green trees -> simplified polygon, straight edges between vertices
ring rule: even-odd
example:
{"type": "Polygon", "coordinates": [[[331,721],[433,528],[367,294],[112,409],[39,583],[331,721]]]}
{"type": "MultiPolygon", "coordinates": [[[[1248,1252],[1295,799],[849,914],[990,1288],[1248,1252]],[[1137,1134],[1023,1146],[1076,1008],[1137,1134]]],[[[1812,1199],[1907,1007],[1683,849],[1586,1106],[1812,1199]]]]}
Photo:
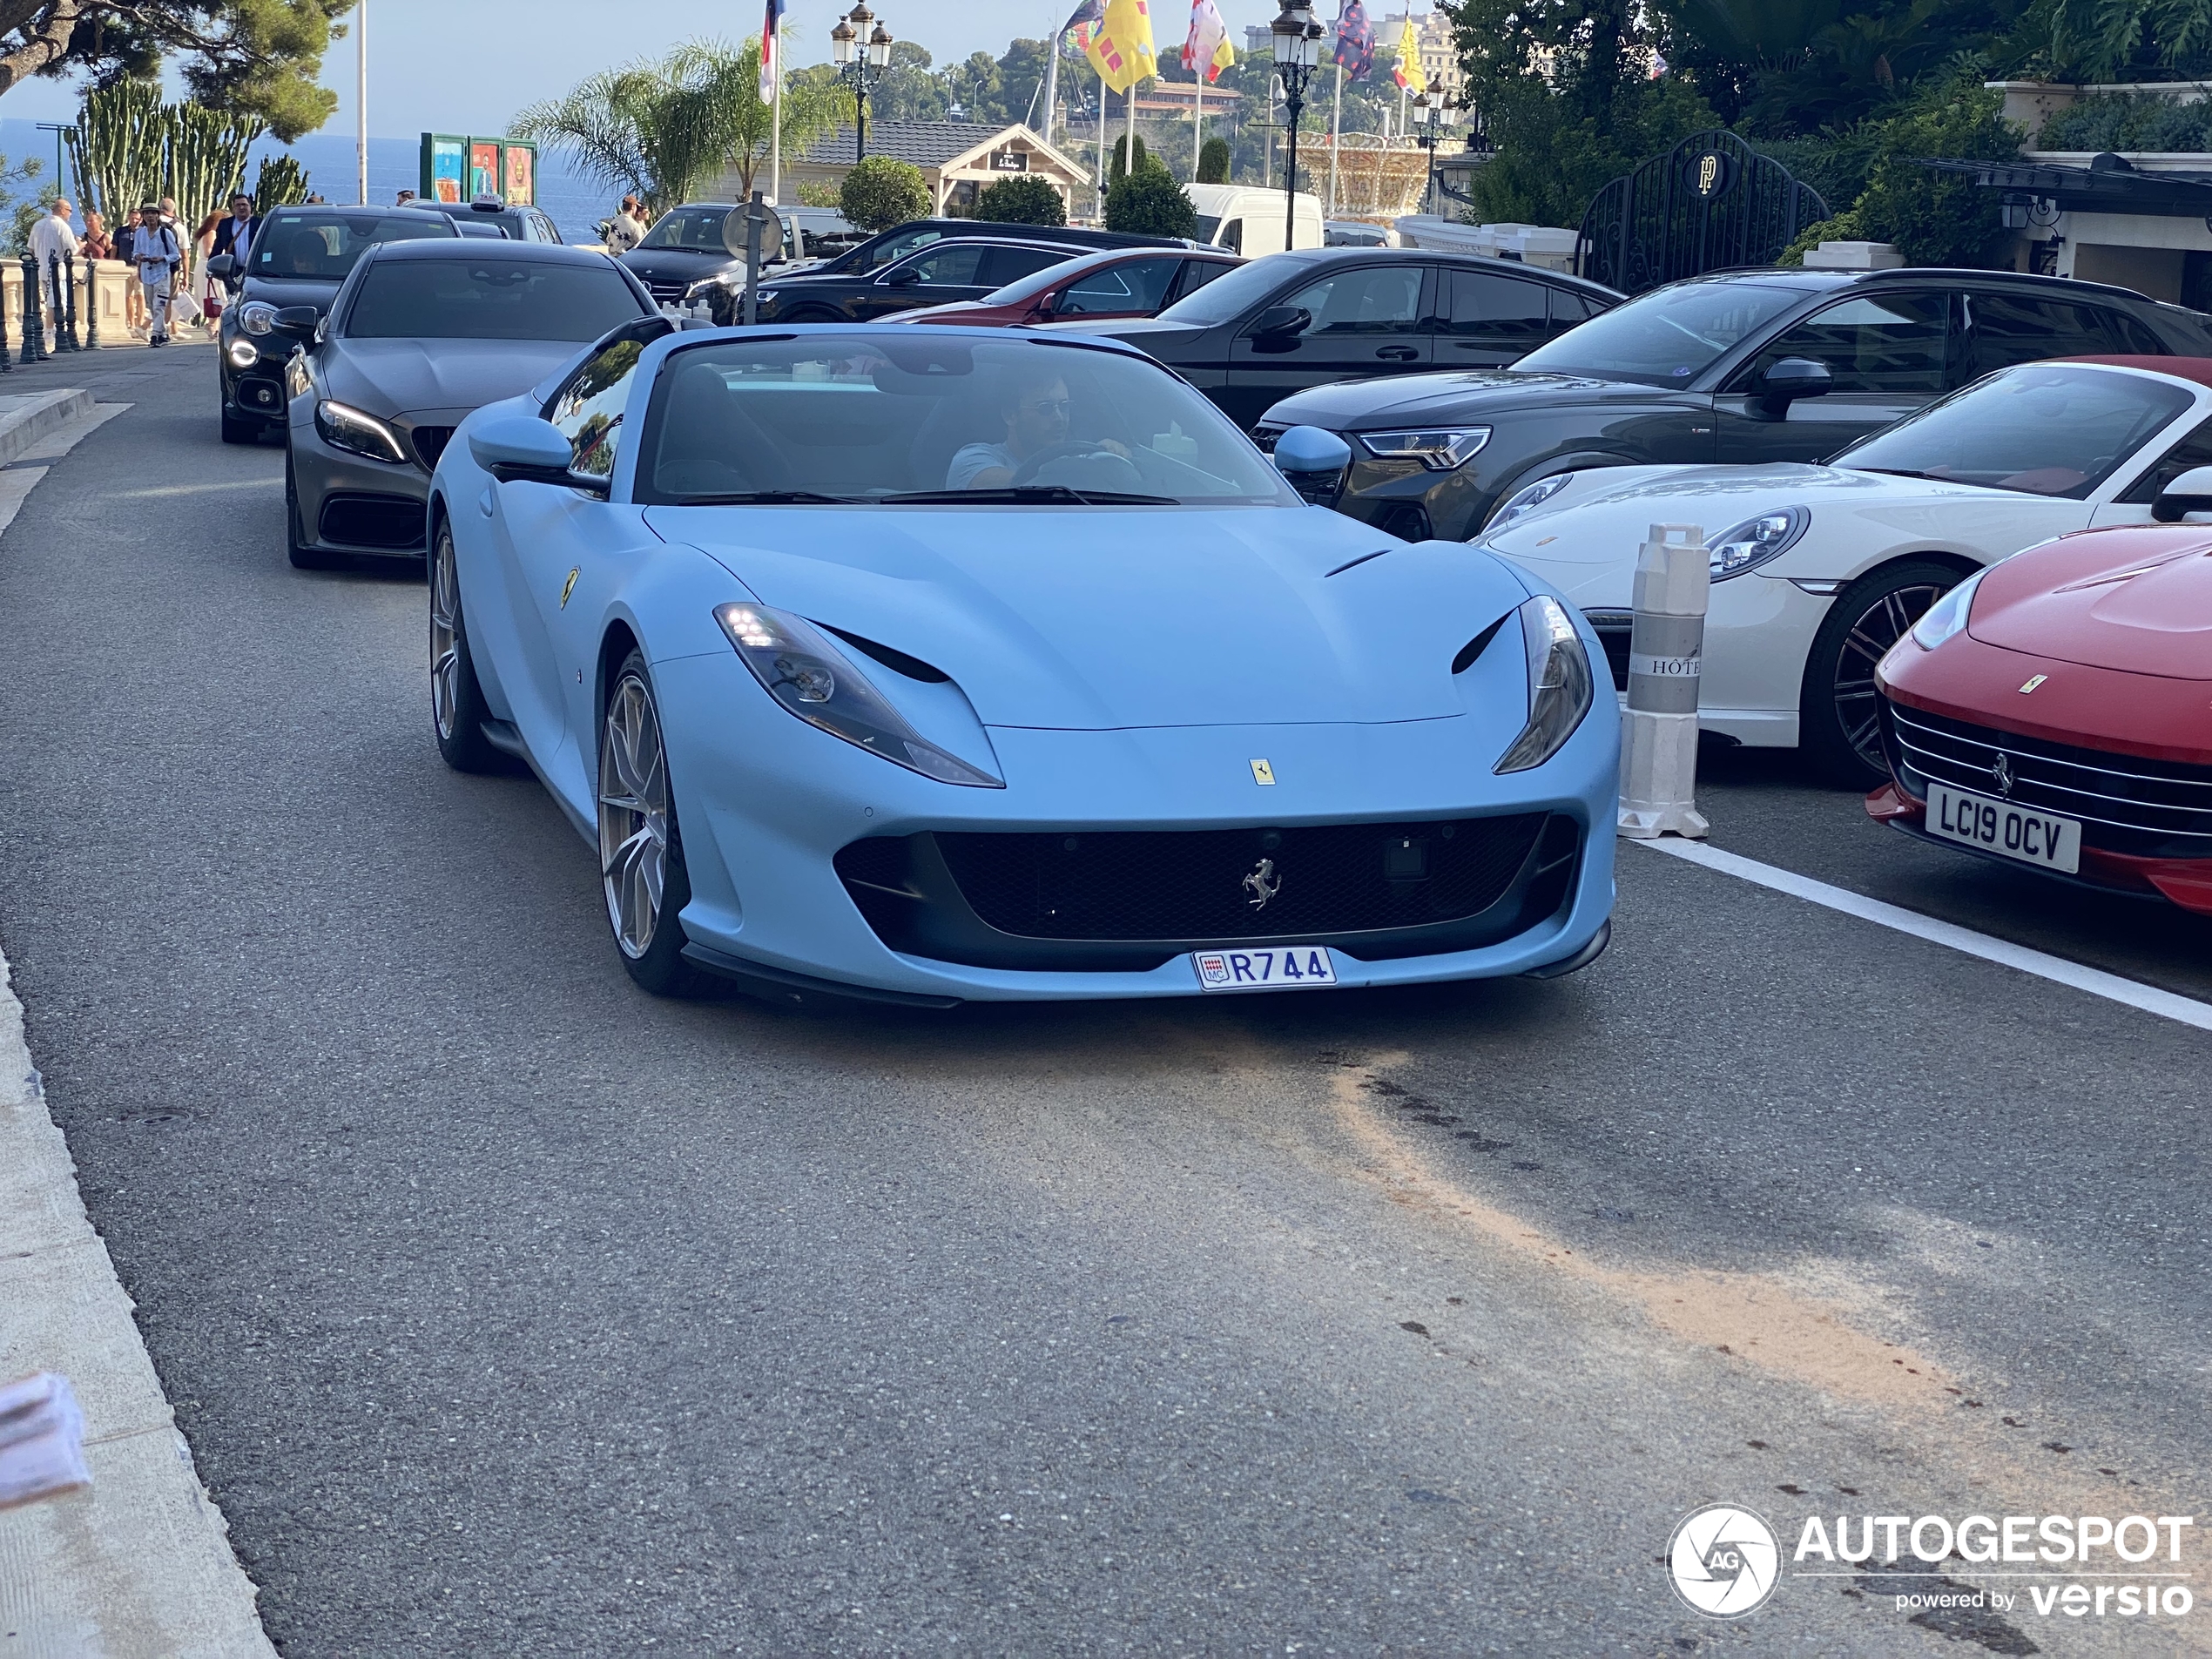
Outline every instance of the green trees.
{"type": "Polygon", "coordinates": [[[995,181],[977,194],[974,214],[977,219],[993,222],[1057,226],[1066,224],[1065,205],[1058,191],[1040,176],[1012,175],[995,181]]]}
{"type": "Polygon", "coordinates": [[[1107,192],[1104,219],[1109,229],[1143,234],[1174,237],[1194,237],[1197,232],[1197,212],[1181,186],[1159,160],[1144,153],[1139,147],[1134,169],[1120,175],[1107,192]]]}
{"type": "Polygon", "coordinates": [[[1207,138],[1200,148],[1196,182],[1210,184],[1226,184],[1229,180],[1231,153],[1229,142],[1224,138],[1216,137],[1207,138]]]}
{"type": "Polygon", "coordinates": [[[840,195],[840,208],[844,219],[858,228],[873,233],[927,214],[932,203],[921,171],[912,163],[884,156],[871,156],[861,160],[846,177],[840,195]]]}
{"type": "Polygon", "coordinates": [[[84,206],[98,211],[112,225],[136,206],[166,196],[175,199],[181,214],[192,224],[219,206],[242,180],[247,148],[264,129],[261,123],[191,104],[164,105],[158,83],[126,81],[87,94],[71,138],[72,165],[84,206]]]}
{"type": "MultiPolygon", "coordinates": [[[[726,167],[738,172],[739,193],[749,194],[769,152],[772,110],[759,94],[759,43],[756,37],[734,49],[718,41],[698,41],[679,46],[663,57],[598,72],[559,98],[529,106],[512,118],[508,131],[567,157],[610,186],[638,194],[656,212],[709,188],[726,167]]],[[[835,125],[839,109],[832,89],[793,78],[783,102],[783,140],[787,148],[801,149],[835,125]]]]}
{"type": "Polygon", "coordinates": [[[0,93],[31,75],[89,71],[98,88],[132,78],[156,80],[170,54],[179,54],[182,76],[193,104],[265,124],[287,143],[321,125],[336,108],[336,93],[316,84],[324,53],[355,0],[9,0],[0,5],[0,93]]]}
{"type": "Polygon", "coordinates": [[[263,158],[251,192],[257,213],[275,207],[304,202],[310,192],[309,177],[295,158],[289,153],[263,158]]]}

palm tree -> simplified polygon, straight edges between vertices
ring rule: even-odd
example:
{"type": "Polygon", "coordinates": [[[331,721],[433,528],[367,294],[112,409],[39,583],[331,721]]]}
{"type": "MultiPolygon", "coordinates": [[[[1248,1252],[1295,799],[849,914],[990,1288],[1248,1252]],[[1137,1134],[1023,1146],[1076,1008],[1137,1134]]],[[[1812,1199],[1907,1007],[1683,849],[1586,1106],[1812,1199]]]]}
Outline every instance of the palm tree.
{"type": "MultiPolygon", "coordinates": [[[[509,123],[509,132],[572,158],[583,170],[608,184],[637,194],[656,214],[711,185],[726,168],[736,169],[742,193],[748,195],[769,154],[772,114],[759,91],[759,44],[756,37],[734,49],[719,41],[693,41],[661,57],[593,74],[562,97],[527,107],[509,123]]],[[[786,85],[782,113],[782,142],[795,153],[835,126],[837,105],[827,89],[792,81],[786,85]]]]}

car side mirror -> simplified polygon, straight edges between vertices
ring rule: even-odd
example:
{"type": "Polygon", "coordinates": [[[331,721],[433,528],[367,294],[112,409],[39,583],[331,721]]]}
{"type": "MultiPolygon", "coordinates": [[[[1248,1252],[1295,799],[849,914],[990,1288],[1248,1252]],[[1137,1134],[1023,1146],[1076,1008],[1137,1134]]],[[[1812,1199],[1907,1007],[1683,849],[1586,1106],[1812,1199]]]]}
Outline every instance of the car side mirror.
{"type": "Polygon", "coordinates": [[[1800,398],[1825,395],[1833,389],[1833,374],[1825,364],[1812,359],[1784,358],[1770,364],[1757,377],[1755,400],[1765,413],[1777,419],[1784,415],[1791,402],[1800,398]]]}
{"type": "Polygon", "coordinates": [[[1254,338],[1286,339],[1303,334],[1312,325],[1312,314],[1304,307],[1287,305],[1275,305],[1264,309],[1248,331],[1254,338]]]}
{"type": "Polygon", "coordinates": [[[922,281],[921,273],[917,269],[909,267],[890,273],[881,280],[886,286],[895,287],[907,287],[918,285],[922,281]]]}
{"type": "Polygon", "coordinates": [[[321,324],[324,314],[314,306],[295,306],[279,308],[273,320],[273,327],[278,330],[295,334],[314,334],[321,324]]]}
{"type": "Polygon", "coordinates": [[[1311,503],[1332,506],[1353,455],[1349,445],[1341,436],[1312,426],[1297,426],[1284,431],[1276,441],[1272,457],[1274,464],[1298,493],[1311,503]]]}
{"type": "Polygon", "coordinates": [[[2155,523],[2181,523],[2195,513],[2212,513],[2212,466],[2188,469],[2165,483],[2151,509],[2155,523]]]}
{"type": "Polygon", "coordinates": [[[238,261],[233,254],[226,253],[211,257],[203,266],[204,273],[210,278],[223,280],[232,280],[238,274],[238,261]]]}
{"type": "Polygon", "coordinates": [[[608,481],[571,471],[571,445],[557,428],[542,418],[518,415],[498,418],[470,431],[469,452],[475,462],[500,482],[537,482],[589,489],[604,496],[608,481]]]}

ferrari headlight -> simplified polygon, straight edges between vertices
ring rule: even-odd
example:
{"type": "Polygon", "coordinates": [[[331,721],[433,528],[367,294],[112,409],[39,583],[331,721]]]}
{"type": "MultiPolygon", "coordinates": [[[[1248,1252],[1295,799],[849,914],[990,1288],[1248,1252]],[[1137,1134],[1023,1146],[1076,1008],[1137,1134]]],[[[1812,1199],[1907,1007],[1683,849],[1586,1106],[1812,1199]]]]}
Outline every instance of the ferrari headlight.
{"type": "Polygon", "coordinates": [[[253,301],[243,307],[239,313],[239,325],[245,333],[257,336],[267,334],[273,330],[278,312],[276,307],[264,301],[253,301]]]}
{"type": "Polygon", "coordinates": [[[403,464],[407,457],[395,433],[383,421],[344,404],[326,399],[318,402],[314,415],[319,435],[333,447],[382,462],[403,464]]]}
{"type": "Polygon", "coordinates": [[[1486,532],[1494,532],[1503,529],[1522,517],[1563,490],[1572,480],[1573,473],[1561,473],[1535,482],[1515,494],[1494,513],[1484,527],[1486,532]]]}
{"type": "Polygon", "coordinates": [[[753,604],[725,604],[713,612],[740,658],[770,695],[790,712],[821,730],[938,781],[973,787],[1005,787],[1002,780],[972,765],[921,737],[823,631],[795,615],[753,604]]]}
{"type": "Polygon", "coordinates": [[[1794,506],[1760,516],[1736,526],[1709,543],[1710,580],[1717,581],[1737,576],[1780,556],[1801,540],[1811,523],[1808,509],[1794,506]]]}
{"type": "Polygon", "coordinates": [[[1569,616],[1559,603],[1547,595],[1527,601],[1519,612],[1528,664],[1529,708],[1527,724],[1493,770],[1501,774],[1530,769],[1550,759],[1574,732],[1593,704],[1593,677],[1587,652],[1569,616]]]}
{"type": "Polygon", "coordinates": [[[1986,570],[1974,573],[1939,597],[1910,629],[1910,638],[1924,651],[1932,651],[1964,630],[1967,624],[1973,595],[1986,570]]]}
{"type": "Polygon", "coordinates": [[[1364,433],[1358,435],[1361,443],[1376,457],[1386,459],[1419,459],[1428,469],[1450,470],[1461,465],[1485,448],[1493,432],[1487,426],[1465,428],[1364,433]]]}

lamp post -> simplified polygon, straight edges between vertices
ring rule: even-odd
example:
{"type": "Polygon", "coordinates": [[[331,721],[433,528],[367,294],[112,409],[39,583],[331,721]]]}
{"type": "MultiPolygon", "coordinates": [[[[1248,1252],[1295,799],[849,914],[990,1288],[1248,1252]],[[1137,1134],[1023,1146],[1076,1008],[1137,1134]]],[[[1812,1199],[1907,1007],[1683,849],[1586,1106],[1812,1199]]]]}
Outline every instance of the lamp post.
{"type": "Polygon", "coordinates": [[[1298,142],[1298,126],[1307,82],[1319,63],[1325,30],[1312,15],[1311,0],[1282,0],[1282,10],[1271,24],[1277,77],[1282,84],[1288,120],[1288,156],[1285,177],[1285,251],[1294,246],[1298,142]]]}
{"type": "Polygon", "coordinates": [[[840,80],[853,88],[856,99],[856,162],[864,158],[867,95],[889,67],[894,38],[865,3],[855,5],[831,31],[832,57],[840,80]]]}
{"type": "Polygon", "coordinates": [[[1427,154],[1427,177],[1425,191],[1425,205],[1432,213],[1435,208],[1435,152],[1450,131],[1458,127],[1467,116],[1467,106],[1440,90],[1420,94],[1413,101],[1414,122],[1412,135],[1427,154]]]}

